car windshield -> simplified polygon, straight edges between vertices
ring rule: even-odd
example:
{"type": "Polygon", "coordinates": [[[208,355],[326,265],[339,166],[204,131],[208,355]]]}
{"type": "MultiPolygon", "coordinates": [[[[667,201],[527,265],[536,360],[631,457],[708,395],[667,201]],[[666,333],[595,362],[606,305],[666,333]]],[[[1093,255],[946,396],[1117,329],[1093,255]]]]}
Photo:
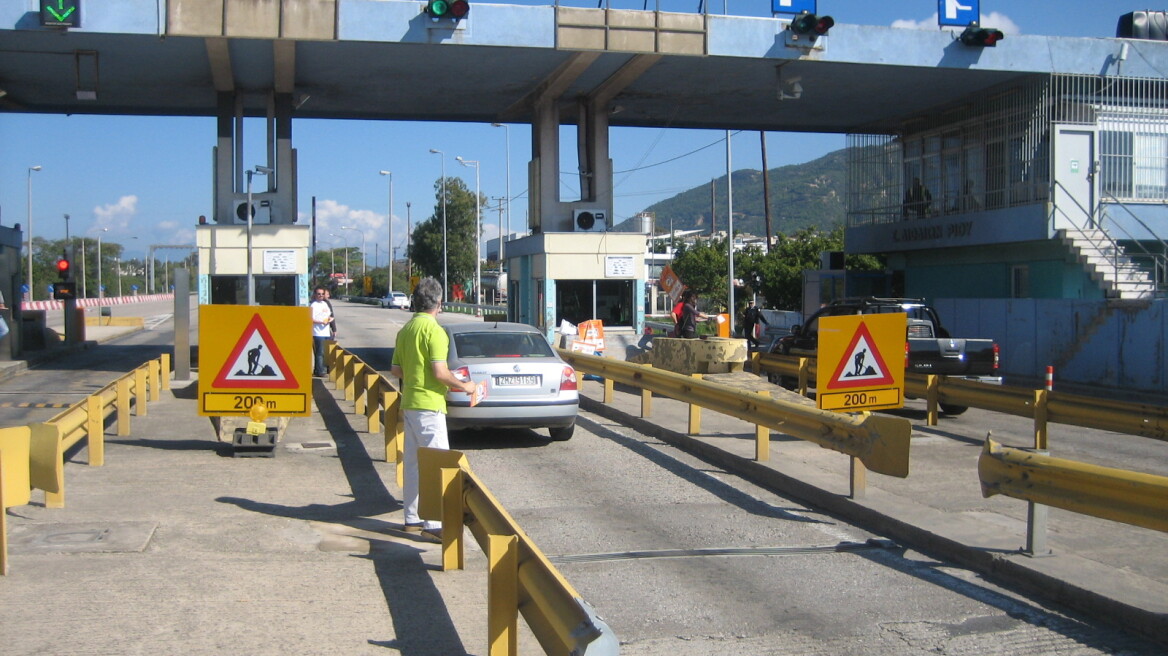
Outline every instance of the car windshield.
{"type": "Polygon", "coordinates": [[[458,357],[468,359],[477,358],[522,357],[552,357],[553,353],[549,345],[542,335],[531,333],[514,333],[483,332],[479,333],[462,333],[454,335],[454,343],[458,357]]]}

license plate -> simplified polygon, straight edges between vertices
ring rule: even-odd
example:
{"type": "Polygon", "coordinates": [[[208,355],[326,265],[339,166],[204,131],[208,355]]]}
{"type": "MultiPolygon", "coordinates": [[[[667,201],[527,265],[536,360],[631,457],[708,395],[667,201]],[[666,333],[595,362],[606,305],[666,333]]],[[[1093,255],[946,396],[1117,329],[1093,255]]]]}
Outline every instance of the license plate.
{"type": "Polygon", "coordinates": [[[503,375],[494,377],[493,382],[495,386],[503,387],[514,386],[540,386],[542,377],[539,375],[503,375]]]}

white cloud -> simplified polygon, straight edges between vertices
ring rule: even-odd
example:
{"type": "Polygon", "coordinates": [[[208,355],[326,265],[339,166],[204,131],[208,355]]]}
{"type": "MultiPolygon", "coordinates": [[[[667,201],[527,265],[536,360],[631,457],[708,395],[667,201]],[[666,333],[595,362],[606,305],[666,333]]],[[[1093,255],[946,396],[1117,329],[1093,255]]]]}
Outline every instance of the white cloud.
{"type": "Polygon", "coordinates": [[[104,228],[108,228],[110,232],[121,233],[130,233],[130,224],[137,215],[138,196],[134,195],[128,195],[120,198],[116,203],[99,206],[93,209],[93,214],[95,218],[94,224],[88,229],[87,234],[95,238],[104,228]]]}
{"type": "MultiPolygon", "coordinates": [[[[1008,36],[1021,34],[1020,28],[1006,15],[995,11],[983,16],[980,25],[1000,30],[1008,36]]],[[[899,19],[892,22],[891,27],[904,29],[933,30],[938,29],[938,15],[935,11],[930,17],[919,21],[908,19],[899,19]]],[[[947,27],[943,29],[961,32],[961,27],[947,27]]]]}

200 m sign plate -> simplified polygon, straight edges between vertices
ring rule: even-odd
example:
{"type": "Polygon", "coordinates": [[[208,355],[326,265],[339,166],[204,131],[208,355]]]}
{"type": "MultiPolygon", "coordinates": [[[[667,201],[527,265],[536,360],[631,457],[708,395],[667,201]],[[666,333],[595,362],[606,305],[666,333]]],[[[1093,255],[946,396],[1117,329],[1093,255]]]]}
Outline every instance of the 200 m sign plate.
{"type": "Polygon", "coordinates": [[[897,408],[902,406],[901,391],[898,387],[885,389],[819,394],[821,409],[828,410],[864,410],[888,408],[897,408]]]}
{"type": "Polygon", "coordinates": [[[262,394],[211,392],[203,394],[202,398],[203,412],[218,415],[246,415],[255,406],[266,407],[270,413],[303,413],[307,411],[307,395],[298,393],[267,393],[262,394]]]}

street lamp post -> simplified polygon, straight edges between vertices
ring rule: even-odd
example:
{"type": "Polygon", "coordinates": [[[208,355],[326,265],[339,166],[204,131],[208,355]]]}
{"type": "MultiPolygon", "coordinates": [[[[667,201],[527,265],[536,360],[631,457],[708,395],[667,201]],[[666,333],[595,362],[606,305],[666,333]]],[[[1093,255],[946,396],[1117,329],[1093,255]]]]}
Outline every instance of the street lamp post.
{"type": "Polygon", "coordinates": [[[364,232],[356,228],[343,226],[342,225],[341,230],[357,231],[361,236],[362,276],[362,293],[364,293],[364,286],[366,275],[366,244],[364,232]]]}
{"type": "Polygon", "coordinates": [[[407,231],[406,244],[407,266],[406,270],[407,280],[407,290],[412,283],[412,255],[411,244],[412,220],[411,213],[412,203],[408,201],[406,202],[407,210],[407,231]]]}
{"type": "MultiPolygon", "coordinates": [[[[507,235],[510,235],[511,225],[511,197],[510,178],[510,149],[509,126],[501,123],[492,123],[492,127],[501,127],[505,129],[506,151],[506,158],[505,162],[506,170],[506,221],[507,235]]],[[[506,271],[506,262],[504,246],[505,240],[505,236],[500,234],[500,271],[506,271]]]]}
{"type": "MultiPolygon", "coordinates": [[[[466,160],[459,156],[455,158],[464,166],[472,166],[476,169],[475,208],[476,212],[475,233],[475,306],[482,305],[481,282],[481,221],[480,212],[481,208],[480,191],[480,161],[466,160]]],[[[476,316],[480,316],[480,310],[476,308],[476,316]]]]}
{"type": "Polygon", "coordinates": [[[102,298],[104,295],[102,284],[102,270],[101,247],[102,236],[101,233],[108,232],[109,228],[102,228],[97,238],[97,278],[98,298],[102,298]]]}
{"type": "Polygon", "coordinates": [[[448,285],[448,261],[447,238],[447,205],[446,201],[447,191],[447,185],[445,173],[444,156],[444,152],[432,148],[428,151],[433,154],[439,154],[441,157],[441,181],[440,185],[442,216],[443,256],[443,293],[444,299],[450,299],[450,291],[448,285]]]}
{"type": "Polygon", "coordinates": [[[122,297],[123,293],[122,288],[122,270],[120,264],[120,256],[115,256],[115,265],[117,273],[118,291],[118,298],[122,297]]]}
{"type": "Polygon", "coordinates": [[[392,220],[393,212],[393,176],[392,171],[382,170],[378,173],[384,176],[388,176],[388,188],[389,188],[387,221],[388,227],[388,254],[389,258],[388,273],[387,292],[393,292],[393,269],[394,265],[393,232],[392,220]]]}
{"type": "Polygon", "coordinates": [[[252,235],[254,210],[252,192],[252,180],[253,174],[269,175],[274,172],[271,168],[257,165],[254,169],[246,170],[246,187],[247,241],[247,273],[248,305],[256,305],[252,255],[252,235]]]}
{"type": "Polygon", "coordinates": [[[28,168],[28,176],[27,191],[28,195],[27,210],[28,255],[28,270],[27,283],[29,290],[29,301],[33,301],[34,295],[33,268],[33,238],[32,227],[33,223],[32,214],[32,173],[41,171],[43,166],[35,165],[28,168]]]}
{"type": "Polygon", "coordinates": [[[345,245],[345,265],[346,295],[348,294],[349,276],[349,264],[350,256],[349,258],[347,238],[342,234],[330,233],[330,236],[341,238],[345,245]]]}

